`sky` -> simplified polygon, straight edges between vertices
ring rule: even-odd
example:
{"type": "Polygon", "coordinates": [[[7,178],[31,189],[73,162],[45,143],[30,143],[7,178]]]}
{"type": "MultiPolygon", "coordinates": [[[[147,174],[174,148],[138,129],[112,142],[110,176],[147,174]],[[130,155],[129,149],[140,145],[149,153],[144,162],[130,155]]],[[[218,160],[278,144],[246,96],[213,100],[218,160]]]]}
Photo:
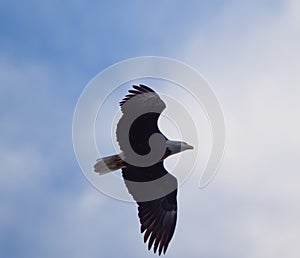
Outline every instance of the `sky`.
{"type": "Polygon", "coordinates": [[[300,124],[299,83],[300,3],[295,0],[236,1],[109,1],[38,1],[30,0],[25,3],[2,0],[0,4],[0,174],[0,257],[79,257],[155,257],[153,253],[147,251],[140,234],[136,208],[134,204],[113,199],[97,191],[84,177],[76,160],[72,144],[72,124],[73,114],[78,98],[88,82],[98,73],[110,65],[128,58],[153,55],[174,58],[189,64],[200,72],[210,83],[223,109],[226,125],[226,147],[222,165],[213,181],[204,189],[198,188],[197,183],[203,167],[202,161],[187,182],[180,187],[178,196],[179,216],[176,230],[166,257],[246,258],[255,257],[299,257],[300,211],[299,170],[300,124]]]}

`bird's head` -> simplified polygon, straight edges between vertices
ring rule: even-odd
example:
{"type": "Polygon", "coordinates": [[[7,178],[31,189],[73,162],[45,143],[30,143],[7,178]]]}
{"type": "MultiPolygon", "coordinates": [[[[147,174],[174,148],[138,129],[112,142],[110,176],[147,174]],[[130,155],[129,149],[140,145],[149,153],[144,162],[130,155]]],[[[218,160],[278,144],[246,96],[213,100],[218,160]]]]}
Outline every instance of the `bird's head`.
{"type": "Polygon", "coordinates": [[[168,140],[166,143],[166,148],[170,151],[170,155],[178,153],[184,151],[184,150],[193,149],[193,146],[190,145],[185,142],[177,141],[172,141],[168,140]]]}

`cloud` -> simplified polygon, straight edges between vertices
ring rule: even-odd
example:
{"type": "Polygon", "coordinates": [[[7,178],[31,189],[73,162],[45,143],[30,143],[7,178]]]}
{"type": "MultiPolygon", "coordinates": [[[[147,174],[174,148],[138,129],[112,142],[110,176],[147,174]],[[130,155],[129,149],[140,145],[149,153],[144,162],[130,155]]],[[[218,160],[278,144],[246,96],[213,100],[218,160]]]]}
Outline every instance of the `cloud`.
{"type": "MultiPolygon", "coordinates": [[[[236,8],[224,12],[218,23],[221,26],[213,36],[218,41],[209,46],[212,38],[193,35],[189,38],[183,56],[198,69],[205,72],[223,106],[227,125],[227,145],[222,167],[215,179],[206,189],[198,193],[187,186],[181,189],[182,203],[185,203],[183,217],[185,234],[179,234],[179,243],[184,242],[185,236],[190,233],[191,242],[180,251],[189,250],[191,256],[197,253],[208,257],[212,254],[223,257],[297,257],[300,251],[297,247],[297,235],[300,230],[300,225],[294,214],[299,214],[299,191],[295,182],[299,181],[298,168],[298,154],[300,122],[296,118],[300,110],[300,106],[297,97],[300,93],[299,86],[299,77],[295,69],[299,54],[296,42],[300,36],[294,13],[300,6],[294,1],[288,1],[283,5],[280,12],[273,12],[266,16],[266,12],[260,9],[260,13],[245,27],[243,23],[238,23],[236,18],[242,16],[243,12],[238,14],[236,8]],[[237,22],[236,27],[230,25],[231,20],[237,22]],[[236,33],[244,29],[241,36],[236,33]]],[[[262,8],[260,4],[255,3],[257,8],[262,8]]]]}
{"type": "MultiPolygon", "coordinates": [[[[184,15],[179,6],[169,6],[166,1],[161,10],[152,15],[151,11],[160,9],[155,6],[143,12],[136,9],[138,15],[120,10],[113,17],[121,16],[116,21],[109,19],[110,23],[101,18],[96,8],[87,7],[83,10],[79,2],[68,12],[52,4],[33,4],[40,11],[24,23],[25,31],[32,29],[30,36],[23,42],[24,36],[13,26],[18,42],[6,34],[2,34],[1,89],[1,189],[5,191],[0,200],[2,209],[0,217],[0,251],[2,257],[51,257],[56,256],[89,257],[126,256],[135,257],[148,256],[154,257],[151,252],[147,252],[140,234],[136,206],[116,201],[100,194],[87,183],[76,164],[71,141],[71,125],[76,99],[93,73],[122,58],[143,54],[164,54],[180,59],[197,68],[211,83],[224,109],[227,127],[227,145],[223,165],[213,182],[203,190],[196,188],[205,157],[201,156],[201,162],[190,179],[179,190],[179,218],[177,228],[168,252],[169,257],[298,257],[299,251],[297,240],[300,231],[299,218],[298,162],[299,130],[298,76],[299,6],[298,1],[233,1],[217,6],[211,5],[186,7],[184,15]],[[72,21],[82,22],[76,27],[72,21]]],[[[108,10],[106,17],[114,13],[114,6],[104,7],[102,11],[108,10]]],[[[22,19],[15,24],[20,25],[22,19]]]]}

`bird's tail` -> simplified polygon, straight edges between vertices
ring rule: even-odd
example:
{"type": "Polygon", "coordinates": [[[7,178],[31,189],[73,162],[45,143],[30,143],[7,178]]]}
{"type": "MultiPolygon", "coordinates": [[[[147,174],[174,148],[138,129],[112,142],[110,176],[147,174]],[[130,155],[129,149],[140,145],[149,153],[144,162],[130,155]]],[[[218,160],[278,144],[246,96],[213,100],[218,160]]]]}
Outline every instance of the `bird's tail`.
{"type": "Polygon", "coordinates": [[[97,160],[96,164],[94,166],[94,170],[95,172],[100,174],[101,175],[108,173],[112,171],[120,169],[126,166],[125,165],[123,158],[122,160],[122,153],[121,153],[119,154],[118,154],[101,158],[97,160]]]}

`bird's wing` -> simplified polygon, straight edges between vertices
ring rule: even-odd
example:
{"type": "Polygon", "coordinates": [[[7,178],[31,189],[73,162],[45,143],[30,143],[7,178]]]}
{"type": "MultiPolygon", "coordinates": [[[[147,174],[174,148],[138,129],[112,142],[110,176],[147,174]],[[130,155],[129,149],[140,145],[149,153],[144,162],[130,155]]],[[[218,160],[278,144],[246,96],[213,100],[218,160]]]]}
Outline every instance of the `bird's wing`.
{"type": "Polygon", "coordinates": [[[138,213],[141,225],[141,233],[145,232],[144,236],[144,240],[145,244],[149,238],[148,245],[148,249],[150,250],[154,242],[154,254],[158,250],[159,256],[163,252],[165,253],[170,242],[173,236],[175,230],[177,217],[177,202],[176,197],[177,193],[177,189],[168,195],[162,198],[147,202],[142,202],[138,203],[138,213]]]}
{"type": "Polygon", "coordinates": [[[118,123],[116,132],[117,140],[120,146],[126,157],[126,149],[128,138],[133,151],[139,155],[147,155],[150,151],[149,140],[151,136],[156,133],[162,134],[159,129],[157,122],[160,115],[166,106],[157,93],[147,86],[141,84],[138,86],[134,85],[132,90],[129,90],[129,93],[120,103],[121,108],[123,115],[118,123]]]}
{"type": "Polygon", "coordinates": [[[148,249],[150,250],[154,243],[154,252],[158,251],[159,255],[166,252],[168,246],[173,236],[175,230],[177,217],[177,188],[178,186],[176,178],[167,172],[164,167],[162,161],[150,167],[135,167],[130,165],[122,169],[122,174],[125,180],[126,187],[138,204],[138,214],[141,225],[141,233],[144,233],[144,242],[148,242],[148,249]],[[144,201],[147,197],[154,198],[150,200],[144,201]],[[149,185],[143,183],[149,183],[149,185]]]}
{"type": "MultiPolygon", "coordinates": [[[[176,178],[167,172],[159,158],[153,165],[144,167],[127,163],[126,167],[122,169],[122,173],[127,189],[137,203],[142,233],[145,232],[144,241],[148,241],[149,250],[154,245],[154,252],[158,250],[159,254],[165,252],[174,233],[177,217],[177,203],[176,199],[177,193],[177,182],[176,178]]],[[[120,103],[123,114],[117,126],[117,139],[125,157],[125,163],[129,153],[127,144],[129,139],[130,146],[137,155],[145,155],[150,152],[149,139],[154,134],[159,134],[163,137],[164,141],[168,139],[160,132],[157,123],[160,115],[166,106],[157,93],[145,85],[134,86],[120,103]]],[[[163,144],[164,149],[166,144],[163,144]]]]}
{"type": "Polygon", "coordinates": [[[165,103],[161,100],[159,96],[154,90],[147,86],[142,84],[138,84],[140,85],[132,85],[133,89],[127,91],[131,94],[127,94],[120,103],[121,109],[124,114],[126,114],[132,106],[127,105],[130,101],[134,99],[135,101],[134,105],[135,104],[134,108],[142,108],[146,106],[157,107],[160,112],[161,112],[166,108],[165,103]]]}

